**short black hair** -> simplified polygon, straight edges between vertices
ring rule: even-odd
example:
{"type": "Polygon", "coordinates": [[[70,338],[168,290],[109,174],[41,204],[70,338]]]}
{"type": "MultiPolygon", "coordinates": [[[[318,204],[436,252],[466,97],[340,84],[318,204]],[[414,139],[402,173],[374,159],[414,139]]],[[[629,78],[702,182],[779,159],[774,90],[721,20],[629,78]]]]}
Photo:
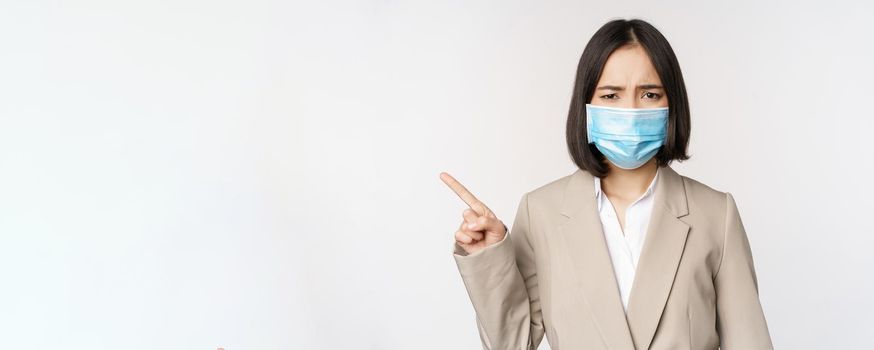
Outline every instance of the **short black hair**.
{"type": "Polygon", "coordinates": [[[675,160],[683,161],[689,158],[687,151],[690,134],[690,114],[688,100],[684,82],[678,61],[668,41],[654,26],[640,19],[617,19],[604,24],[591,38],[580,57],[566,127],[566,140],[571,158],[578,167],[600,178],[606,176],[609,171],[604,155],[593,144],[589,144],[587,137],[585,105],[591,101],[601,74],[608,58],[615,49],[630,44],[639,44],[648,54],[653,65],[659,76],[668,99],[669,114],[665,142],[655,156],[658,166],[664,166],[675,160]]]}

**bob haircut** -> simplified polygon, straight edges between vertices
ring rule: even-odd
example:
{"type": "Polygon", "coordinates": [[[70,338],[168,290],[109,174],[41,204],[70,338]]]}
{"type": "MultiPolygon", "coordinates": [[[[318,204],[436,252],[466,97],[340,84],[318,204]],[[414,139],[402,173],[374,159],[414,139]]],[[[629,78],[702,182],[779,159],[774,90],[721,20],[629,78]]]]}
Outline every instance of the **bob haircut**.
{"type": "Polygon", "coordinates": [[[686,89],[677,58],[666,38],[652,25],[642,20],[636,19],[629,20],[617,19],[606,23],[595,33],[586,46],[579,61],[566,127],[566,140],[570,155],[577,166],[600,178],[607,176],[609,169],[604,156],[595,145],[588,143],[586,125],[587,118],[585,105],[591,101],[607,59],[614,50],[625,45],[638,44],[647,52],[667,95],[669,112],[665,142],[655,156],[658,166],[665,166],[674,160],[682,161],[688,159],[687,148],[690,135],[690,114],[686,89]]]}

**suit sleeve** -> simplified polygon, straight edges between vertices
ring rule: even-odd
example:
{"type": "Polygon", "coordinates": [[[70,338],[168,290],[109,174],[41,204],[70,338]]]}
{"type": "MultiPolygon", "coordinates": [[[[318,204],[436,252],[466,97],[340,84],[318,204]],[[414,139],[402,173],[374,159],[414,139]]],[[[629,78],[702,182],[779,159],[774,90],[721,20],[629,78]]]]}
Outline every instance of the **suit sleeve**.
{"type": "Polygon", "coordinates": [[[736,203],[732,195],[726,191],[726,223],[722,258],[718,269],[714,277],[714,284],[717,296],[716,304],[717,312],[717,330],[720,335],[720,350],[745,350],[774,349],[758,294],[758,287],[751,249],[736,203]]]}
{"type": "Polygon", "coordinates": [[[544,335],[544,331],[534,256],[534,246],[531,238],[528,205],[528,192],[521,199],[511,231],[501,241],[472,254],[464,256],[457,253],[453,255],[476,314],[476,321],[483,348],[488,350],[505,349],[537,349],[544,335]]]}

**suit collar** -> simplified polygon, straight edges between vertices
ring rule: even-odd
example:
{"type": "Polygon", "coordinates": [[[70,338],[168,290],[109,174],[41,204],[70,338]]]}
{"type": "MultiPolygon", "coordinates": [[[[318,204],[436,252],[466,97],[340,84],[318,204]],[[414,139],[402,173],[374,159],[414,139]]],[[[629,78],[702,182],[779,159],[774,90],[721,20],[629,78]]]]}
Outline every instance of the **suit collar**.
{"type": "MultiPolygon", "coordinates": [[[[601,179],[593,176],[595,198],[599,211],[600,211],[604,202],[603,197],[604,195],[601,186],[601,179]]],[[[655,175],[651,182],[645,191],[637,200],[641,200],[640,199],[650,195],[654,192],[655,188],[658,184],[659,174],[661,171],[661,167],[657,167],[657,170],[655,175]]]]}
{"type": "MultiPolygon", "coordinates": [[[[660,175],[661,181],[664,185],[655,185],[655,201],[665,206],[679,218],[688,214],[688,208],[684,185],[681,177],[671,166],[664,166],[658,168],[658,175],[660,175]]],[[[563,216],[570,217],[579,211],[585,203],[581,199],[585,196],[593,197],[598,195],[594,188],[596,180],[600,183],[600,180],[585,170],[577,169],[571,176],[564,190],[564,196],[560,212],[563,216]]]]}
{"type": "Polygon", "coordinates": [[[669,166],[659,168],[659,184],[655,186],[653,207],[630,296],[627,314],[622,305],[609,254],[598,213],[594,187],[595,177],[586,171],[578,169],[572,174],[565,188],[560,210],[563,218],[557,225],[557,233],[563,241],[563,257],[568,260],[576,277],[575,285],[581,289],[585,307],[590,310],[609,349],[647,349],[651,343],[666,303],[685,244],[689,226],[678,218],[688,214],[687,198],[683,178],[669,166]]]}

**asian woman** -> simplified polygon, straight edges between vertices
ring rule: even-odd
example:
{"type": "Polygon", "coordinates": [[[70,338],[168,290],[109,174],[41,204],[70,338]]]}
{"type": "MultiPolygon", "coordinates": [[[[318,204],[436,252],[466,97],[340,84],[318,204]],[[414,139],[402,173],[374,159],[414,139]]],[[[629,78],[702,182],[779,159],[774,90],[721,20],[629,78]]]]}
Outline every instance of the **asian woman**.
{"type": "Polygon", "coordinates": [[[454,238],[453,255],[476,314],[476,321],[483,349],[537,349],[545,335],[552,349],[666,350],[670,349],[751,350],[773,348],[760,300],[751,249],[734,197],[674,171],[669,163],[686,160],[691,125],[689,103],[678,60],[666,38],[650,24],[638,19],[609,21],[591,37],[579,61],[566,127],[567,147],[577,170],[527,192],[521,198],[511,231],[490,209],[448,173],[440,173],[440,178],[468,204],[454,238]]]}

